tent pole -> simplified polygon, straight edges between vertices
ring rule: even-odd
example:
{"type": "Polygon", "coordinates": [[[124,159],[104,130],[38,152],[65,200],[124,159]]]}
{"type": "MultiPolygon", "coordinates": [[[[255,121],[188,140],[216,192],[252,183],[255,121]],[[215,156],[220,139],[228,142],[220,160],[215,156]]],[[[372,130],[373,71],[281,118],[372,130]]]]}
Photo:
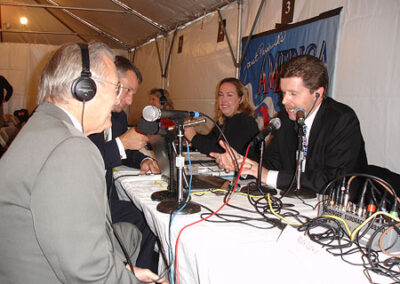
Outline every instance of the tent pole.
{"type": "Polygon", "coordinates": [[[124,3],[118,0],[110,0],[110,1],[129,12],[129,14],[132,14],[143,20],[164,33],[168,32],[167,31],[162,25],[145,16],[132,8],[124,3]]]}
{"type": "MultiPolygon", "coordinates": [[[[99,34],[104,36],[119,44],[120,45],[125,48],[128,49],[128,48],[127,44],[126,44],[117,38],[105,32],[99,28],[92,24],[84,20],[78,16],[71,12],[65,9],[62,9],[62,11],[70,16],[76,20],[77,20],[83,24],[99,33],[99,34]]],[[[56,6],[60,6],[57,3],[52,0],[45,0],[48,2],[56,6]]]]}
{"type": "MultiPolygon", "coordinates": [[[[238,0],[237,3],[238,14],[237,27],[237,37],[236,54],[236,58],[240,58],[241,54],[240,51],[241,45],[242,25],[242,16],[243,2],[242,0],[238,0]]],[[[239,78],[240,72],[240,67],[238,62],[236,61],[237,64],[235,66],[235,77],[238,78],[239,78]]]]}
{"type": "MultiPolygon", "coordinates": [[[[237,61],[234,54],[231,42],[230,41],[228,34],[227,34],[225,26],[222,24],[221,24],[225,37],[227,41],[230,53],[234,64],[235,68],[237,68],[237,61]]],[[[221,23],[223,23],[223,20],[222,15],[220,9],[217,10],[219,18],[221,23]]]]}
{"type": "Polygon", "coordinates": [[[246,54],[248,46],[252,37],[254,30],[260,16],[262,8],[264,4],[265,0],[262,0],[258,9],[257,14],[254,20],[249,36],[247,39],[246,44],[244,48],[243,53],[241,56],[239,66],[240,66],[244,58],[245,53],[246,54]]]}
{"type": "Polygon", "coordinates": [[[18,3],[2,2],[0,2],[0,5],[8,6],[27,7],[34,8],[55,9],[80,10],[79,11],[101,12],[111,13],[128,14],[133,14],[133,13],[121,10],[104,9],[96,8],[84,8],[80,7],[62,6],[47,5],[43,5],[35,1],[35,2],[39,4],[18,3]]]}
{"type": "MultiPolygon", "coordinates": [[[[62,24],[69,30],[74,33],[75,33],[77,32],[68,25],[61,19],[51,11],[49,10],[51,9],[45,8],[46,11],[56,19],[62,24]]],[[[83,42],[87,42],[87,40],[82,37],[82,36],[77,33],[77,35],[83,42]]],[[[38,3],[38,0],[33,0],[37,3],[38,3]]]]}
{"type": "MultiPolygon", "coordinates": [[[[155,38],[156,49],[158,57],[159,64],[160,68],[160,73],[162,78],[163,72],[163,65],[160,53],[160,51],[158,43],[157,38],[155,38]]],[[[164,49],[164,59],[165,57],[165,48],[164,49]]],[[[165,47],[165,42],[164,41],[164,45],[165,47]]]]}
{"type": "Polygon", "coordinates": [[[164,39],[164,46],[163,53],[164,51],[163,57],[164,65],[163,65],[164,67],[161,74],[161,81],[162,79],[161,85],[163,89],[165,89],[166,83],[166,78],[165,73],[168,67],[167,68],[167,63],[166,59],[167,57],[168,39],[168,33],[166,33],[164,39]]]}
{"type": "MultiPolygon", "coordinates": [[[[167,72],[169,65],[171,55],[173,46],[174,46],[175,39],[177,34],[177,29],[175,29],[172,40],[167,59],[164,70],[163,77],[164,78],[168,77],[167,76],[167,72]]],[[[164,50],[166,56],[167,46],[167,45],[165,45],[165,49],[164,50]]],[[[167,37],[166,38],[167,40],[167,37]]]]}
{"type": "Polygon", "coordinates": [[[2,27],[1,12],[1,4],[0,6],[0,42],[3,42],[2,27]]]}

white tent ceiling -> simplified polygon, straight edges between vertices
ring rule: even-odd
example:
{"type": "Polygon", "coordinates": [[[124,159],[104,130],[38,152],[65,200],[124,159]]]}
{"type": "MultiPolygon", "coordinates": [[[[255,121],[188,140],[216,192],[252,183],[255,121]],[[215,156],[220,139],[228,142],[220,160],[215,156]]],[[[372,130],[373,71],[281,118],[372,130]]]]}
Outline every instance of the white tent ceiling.
{"type": "Polygon", "coordinates": [[[59,45],[70,41],[91,41],[96,40],[105,42],[114,48],[132,49],[159,35],[164,34],[180,26],[209,12],[235,1],[236,0],[87,0],[83,1],[71,0],[12,0],[8,1],[0,1],[0,42],[16,42],[59,45]],[[24,26],[18,20],[24,15],[28,19],[28,24],[24,26]]]}

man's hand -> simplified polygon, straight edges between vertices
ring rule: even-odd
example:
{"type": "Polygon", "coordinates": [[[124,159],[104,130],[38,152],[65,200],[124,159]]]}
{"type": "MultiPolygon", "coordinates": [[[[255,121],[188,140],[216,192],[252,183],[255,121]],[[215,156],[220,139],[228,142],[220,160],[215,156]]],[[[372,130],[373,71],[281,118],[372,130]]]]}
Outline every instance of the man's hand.
{"type": "MultiPolygon", "coordinates": [[[[220,140],[219,143],[222,148],[227,152],[223,153],[210,153],[209,156],[214,157],[219,168],[224,169],[226,172],[238,170],[235,162],[233,156],[236,157],[240,168],[243,161],[243,157],[237,151],[233,149],[229,149],[229,148],[224,141],[220,140]]],[[[257,177],[258,173],[258,163],[252,160],[247,158],[243,167],[242,174],[247,174],[252,176],[257,177]]],[[[266,176],[268,170],[262,167],[263,176],[266,176]]]]}
{"type": "Polygon", "coordinates": [[[155,173],[160,173],[160,169],[158,163],[155,161],[151,159],[144,159],[141,164],[140,171],[141,169],[140,174],[144,174],[150,171],[152,173],[157,174],[155,173]]]}
{"type": "Polygon", "coordinates": [[[148,142],[148,137],[145,135],[139,133],[133,128],[129,128],[125,133],[120,136],[119,137],[123,145],[125,150],[139,150],[143,148],[148,142]]]}
{"type": "Polygon", "coordinates": [[[241,160],[241,155],[237,153],[234,149],[230,150],[226,143],[220,139],[219,143],[222,148],[227,152],[223,153],[218,153],[212,152],[208,155],[216,159],[216,162],[219,168],[226,170],[224,171],[226,172],[238,170],[235,163],[234,156],[235,156],[238,161],[240,166],[241,160]]]}
{"type": "MultiPolygon", "coordinates": [[[[144,282],[150,283],[169,284],[169,281],[166,280],[159,277],[159,276],[148,269],[141,268],[137,267],[133,267],[135,276],[141,281],[144,282]]],[[[128,270],[130,270],[128,266],[128,270]]]]}

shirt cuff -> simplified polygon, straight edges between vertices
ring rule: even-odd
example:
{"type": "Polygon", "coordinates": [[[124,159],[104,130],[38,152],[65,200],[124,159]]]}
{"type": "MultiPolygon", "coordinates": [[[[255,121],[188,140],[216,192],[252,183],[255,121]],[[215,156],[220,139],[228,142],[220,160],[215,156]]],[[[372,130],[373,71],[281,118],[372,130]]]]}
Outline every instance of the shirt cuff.
{"type": "Polygon", "coordinates": [[[142,164],[145,160],[149,160],[154,161],[154,159],[148,156],[144,158],[143,159],[140,164],[141,166],[142,164]]]}
{"type": "Polygon", "coordinates": [[[269,186],[274,187],[272,188],[277,188],[277,180],[279,172],[280,171],[269,170],[267,174],[266,180],[266,184],[269,186]]]}
{"type": "Polygon", "coordinates": [[[117,138],[115,138],[119,151],[121,160],[124,159],[126,159],[127,158],[125,150],[123,145],[120,139],[119,138],[118,136],[117,138]]]}

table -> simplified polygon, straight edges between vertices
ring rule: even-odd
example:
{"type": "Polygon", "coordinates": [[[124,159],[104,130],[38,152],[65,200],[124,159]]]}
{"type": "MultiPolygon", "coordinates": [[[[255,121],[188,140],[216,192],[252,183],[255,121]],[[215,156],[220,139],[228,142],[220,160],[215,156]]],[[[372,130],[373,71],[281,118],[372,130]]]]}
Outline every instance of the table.
{"type": "MultiPolygon", "coordinates": [[[[362,268],[350,265],[340,259],[331,255],[318,245],[312,242],[303,234],[288,226],[282,231],[276,228],[269,229],[269,224],[264,221],[256,220],[247,223],[258,227],[232,222],[215,223],[204,221],[185,229],[180,237],[178,255],[180,283],[194,284],[259,283],[369,283],[363,272],[362,268]]],[[[168,237],[170,215],[156,211],[158,202],[152,201],[150,197],[153,192],[163,189],[167,183],[153,180],[137,180],[129,177],[121,181],[121,185],[137,207],[142,210],[150,227],[159,238],[161,242],[161,252],[168,258],[168,248],[171,244],[168,237]]],[[[200,214],[208,211],[203,209],[200,213],[189,215],[177,215],[173,221],[171,233],[172,247],[175,248],[175,243],[179,232],[184,226],[200,219],[200,214]]],[[[194,196],[192,200],[213,210],[218,209],[223,203],[223,197],[210,193],[200,196],[194,196]]],[[[297,210],[310,217],[315,217],[319,213],[295,198],[286,198],[284,202],[293,203],[297,210]]],[[[261,216],[254,212],[246,212],[230,207],[225,207],[220,213],[258,218],[261,216]]],[[[245,196],[234,194],[230,204],[251,210],[253,208],[245,196]]],[[[378,283],[389,283],[388,279],[376,276],[380,279],[378,283]]],[[[314,205],[317,203],[317,198],[308,202],[314,205]]],[[[210,220],[219,220],[215,216],[210,220]]]]}

